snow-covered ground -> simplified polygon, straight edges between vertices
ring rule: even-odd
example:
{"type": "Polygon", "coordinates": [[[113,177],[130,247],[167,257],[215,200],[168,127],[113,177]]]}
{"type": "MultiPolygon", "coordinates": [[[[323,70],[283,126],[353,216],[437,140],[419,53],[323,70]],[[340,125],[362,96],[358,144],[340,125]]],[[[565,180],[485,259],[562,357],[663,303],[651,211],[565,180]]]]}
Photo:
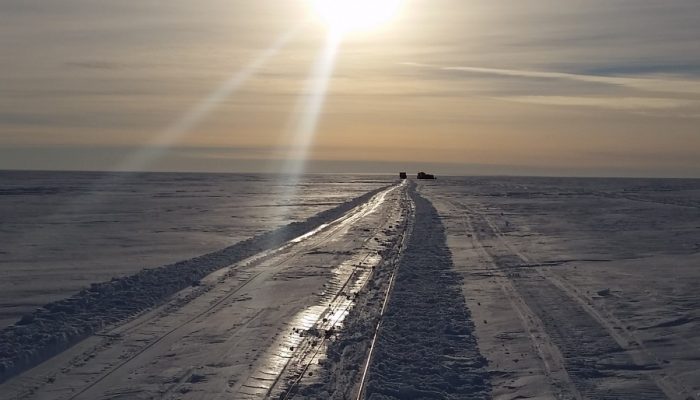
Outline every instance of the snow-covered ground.
{"type": "Polygon", "coordinates": [[[455,399],[465,398],[476,399],[485,399],[489,397],[490,389],[488,374],[485,368],[486,361],[480,354],[474,334],[474,327],[461,292],[462,279],[453,269],[450,252],[446,245],[445,230],[434,207],[424,198],[414,194],[415,220],[410,238],[398,268],[394,285],[380,329],[375,350],[372,357],[368,380],[364,395],[371,399],[394,399],[432,398],[455,399]]]}
{"type": "Polygon", "coordinates": [[[198,282],[197,286],[184,289],[164,304],[123,325],[101,331],[36,367],[0,385],[0,391],[6,398],[69,399],[174,397],[179,398],[243,398],[276,397],[290,391],[300,378],[314,372],[326,344],[342,326],[343,319],[375,270],[384,260],[383,254],[400,235],[396,234],[407,217],[405,210],[406,185],[395,186],[378,193],[340,216],[280,245],[218,270],[198,282]]]}
{"type": "MultiPolygon", "coordinates": [[[[449,178],[391,185],[368,193],[289,227],[158,271],[173,273],[181,291],[163,300],[130,309],[136,302],[114,303],[127,322],[113,321],[60,354],[0,384],[1,399],[165,399],[272,398],[353,399],[471,398],[608,399],[700,399],[700,270],[700,180],[648,180],[517,178],[449,178]],[[210,274],[192,281],[190,267],[210,274]]],[[[145,280],[137,275],[111,282],[104,301],[145,280]]],[[[63,321],[96,319],[79,296],[50,313],[63,313],[66,304],[83,311],[63,321]]],[[[171,282],[146,279],[146,294],[171,282]]],[[[43,312],[25,320],[26,325],[44,324],[43,312]]],[[[29,335],[20,344],[33,343],[29,335]]]]}
{"type": "Polygon", "coordinates": [[[183,260],[221,249],[240,241],[295,221],[301,221],[317,213],[390,183],[394,177],[351,175],[307,175],[293,185],[273,175],[154,173],[140,174],[114,174],[87,172],[38,172],[0,171],[0,328],[13,323],[23,314],[49,302],[64,298],[94,283],[183,260]]]}
{"type": "Polygon", "coordinates": [[[636,399],[661,398],[684,399],[700,397],[700,258],[700,180],[678,180],[466,178],[442,180],[421,185],[420,190],[436,206],[446,227],[456,269],[464,276],[463,291],[476,325],[476,332],[482,354],[489,360],[494,398],[585,398],[636,399]]]}

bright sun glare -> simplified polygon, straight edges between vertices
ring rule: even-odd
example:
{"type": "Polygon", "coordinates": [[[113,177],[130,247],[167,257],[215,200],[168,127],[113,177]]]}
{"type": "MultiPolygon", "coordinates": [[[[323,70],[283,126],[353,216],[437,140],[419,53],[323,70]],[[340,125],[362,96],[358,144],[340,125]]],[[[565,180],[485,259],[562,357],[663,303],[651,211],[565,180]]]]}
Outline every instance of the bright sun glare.
{"type": "Polygon", "coordinates": [[[389,21],[397,14],[403,0],[311,0],[315,14],[329,29],[342,34],[353,32],[370,30],[376,28],[389,21]]]}

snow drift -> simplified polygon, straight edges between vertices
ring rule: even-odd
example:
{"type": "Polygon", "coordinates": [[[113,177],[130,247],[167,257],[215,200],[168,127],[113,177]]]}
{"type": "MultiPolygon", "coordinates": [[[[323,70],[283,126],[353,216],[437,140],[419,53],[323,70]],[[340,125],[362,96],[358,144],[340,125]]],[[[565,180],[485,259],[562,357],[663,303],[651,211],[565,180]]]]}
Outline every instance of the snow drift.
{"type": "Polygon", "coordinates": [[[95,283],[69,298],[48,304],[21,318],[16,324],[0,330],[0,383],[34,366],[57,354],[105,327],[120,322],[160,303],[173,294],[191,285],[197,285],[199,280],[215,270],[234,264],[263,251],[274,249],[280,245],[341,216],[353,208],[367,201],[386,187],[381,187],[331,209],[322,212],[302,222],[295,222],[217,251],[187,260],[151,269],[145,269],[134,275],[113,279],[107,282],[95,283]]]}

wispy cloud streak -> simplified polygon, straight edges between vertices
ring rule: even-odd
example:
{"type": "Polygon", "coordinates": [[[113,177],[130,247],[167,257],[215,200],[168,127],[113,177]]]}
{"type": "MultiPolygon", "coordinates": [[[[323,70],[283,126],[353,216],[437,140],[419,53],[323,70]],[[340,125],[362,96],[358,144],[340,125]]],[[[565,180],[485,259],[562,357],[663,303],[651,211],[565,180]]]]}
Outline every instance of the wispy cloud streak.
{"type": "Polygon", "coordinates": [[[410,62],[406,62],[401,65],[445,71],[461,71],[466,73],[481,74],[519,78],[550,79],[554,79],[613,85],[651,92],[685,94],[700,94],[700,80],[680,79],[652,76],[642,78],[622,76],[609,76],[542,71],[488,68],[468,66],[442,66],[410,62]]]}
{"type": "Polygon", "coordinates": [[[621,110],[633,111],[638,110],[668,110],[692,106],[697,104],[697,102],[690,100],[663,98],[639,97],[600,97],[582,96],[578,97],[574,96],[508,96],[499,98],[501,99],[518,102],[547,105],[598,107],[621,110]]]}

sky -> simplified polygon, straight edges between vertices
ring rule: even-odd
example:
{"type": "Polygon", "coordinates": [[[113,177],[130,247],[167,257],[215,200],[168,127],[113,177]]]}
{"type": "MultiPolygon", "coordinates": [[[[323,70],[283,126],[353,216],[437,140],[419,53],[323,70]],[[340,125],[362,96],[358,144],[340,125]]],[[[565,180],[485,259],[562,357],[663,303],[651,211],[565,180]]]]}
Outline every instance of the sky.
{"type": "Polygon", "coordinates": [[[302,160],[304,172],[386,172],[423,170],[450,175],[519,175],[700,177],[700,4],[695,0],[526,0],[515,2],[492,0],[405,0],[395,18],[374,30],[346,34],[332,53],[328,51],[329,31],[312,14],[309,0],[0,0],[0,169],[286,172],[291,161],[302,160]]]}

